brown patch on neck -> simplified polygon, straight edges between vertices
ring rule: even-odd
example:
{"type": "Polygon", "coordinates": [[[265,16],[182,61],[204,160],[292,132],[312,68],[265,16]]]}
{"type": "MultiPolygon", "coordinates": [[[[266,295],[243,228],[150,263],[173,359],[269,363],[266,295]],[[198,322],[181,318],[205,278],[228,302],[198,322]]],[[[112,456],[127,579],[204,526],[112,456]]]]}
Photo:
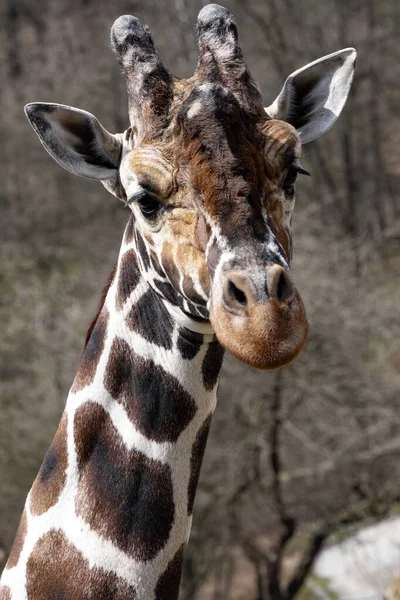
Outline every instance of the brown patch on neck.
{"type": "MultiPolygon", "coordinates": [[[[134,219],[133,214],[131,214],[125,231],[124,238],[125,244],[129,245],[133,241],[134,237],[134,219]]],[[[117,265],[115,265],[114,268],[115,270],[117,265]]]]}
{"type": "Polygon", "coordinates": [[[145,359],[135,354],[124,340],[116,338],[112,345],[104,378],[104,386],[114,399],[124,407],[130,420],[141,433],[149,439],[160,443],[165,442],[175,443],[180,435],[192,420],[197,410],[196,405],[191,395],[186,392],[177,379],[150,359],[145,359]]]}
{"type": "Polygon", "coordinates": [[[127,584],[115,574],[97,567],[90,568],[88,560],[69,542],[61,531],[51,530],[38,541],[32,552],[27,564],[26,588],[29,600],[48,600],[63,599],[86,600],[93,599],[134,600],[137,596],[135,589],[127,584]]]}
{"type": "Polygon", "coordinates": [[[191,459],[191,467],[190,478],[188,488],[188,505],[187,509],[188,515],[192,515],[194,504],[196,491],[200,473],[201,466],[205,450],[212,418],[212,415],[209,415],[204,422],[198,433],[192,448],[191,459]]]}
{"type": "Polygon", "coordinates": [[[64,413],[51,446],[47,453],[40,470],[31,490],[30,503],[31,512],[35,515],[41,515],[57,502],[66,482],[66,471],[68,464],[67,437],[67,414],[64,413]]]}
{"type": "MultiPolygon", "coordinates": [[[[74,424],[74,436],[79,474],[78,490],[75,503],[77,514],[81,515],[94,531],[113,542],[119,549],[139,561],[152,560],[165,546],[169,538],[174,518],[173,486],[170,466],[149,458],[136,449],[128,450],[123,442],[108,413],[99,404],[88,402],[76,410],[74,424]]],[[[93,598],[106,598],[105,594],[98,596],[93,593],[93,598]]],[[[76,598],[72,595],[67,597],[76,598]]]]}
{"type": "Polygon", "coordinates": [[[210,391],[214,388],[218,381],[224,356],[225,348],[217,342],[210,343],[206,354],[203,360],[202,368],[203,382],[206,389],[210,391]]]}
{"type": "Polygon", "coordinates": [[[118,309],[122,309],[123,306],[140,281],[140,274],[139,267],[137,262],[136,253],[133,249],[130,249],[125,252],[120,261],[118,285],[117,288],[117,299],[116,301],[118,309]]]}
{"type": "Polygon", "coordinates": [[[102,291],[98,310],[87,331],[84,348],[85,349],[88,343],[98,319],[104,305],[107,295],[115,276],[117,268],[117,263],[115,263],[110,273],[107,278],[105,285],[102,291]]]}
{"type": "Polygon", "coordinates": [[[155,591],[155,596],[156,600],[177,600],[179,595],[179,590],[182,570],[185,548],[186,550],[186,544],[182,544],[171,561],[169,563],[166,569],[159,579],[155,591]]]}
{"type": "Polygon", "coordinates": [[[74,383],[72,387],[72,391],[75,392],[90,384],[94,378],[99,360],[104,349],[104,345],[107,332],[108,319],[109,317],[108,312],[104,306],[103,306],[91,332],[86,346],[82,356],[81,360],[74,383]]]}
{"type": "Polygon", "coordinates": [[[27,531],[27,523],[26,510],[24,510],[21,519],[15,538],[10,555],[9,556],[7,564],[7,569],[10,569],[14,567],[18,564],[19,559],[24,543],[27,531]]]}
{"type": "Polygon", "coordinates": [[[9,588],[5,586],[0,585],[0,599],[3,600],[11,600],[11,593],[9,588]]]}

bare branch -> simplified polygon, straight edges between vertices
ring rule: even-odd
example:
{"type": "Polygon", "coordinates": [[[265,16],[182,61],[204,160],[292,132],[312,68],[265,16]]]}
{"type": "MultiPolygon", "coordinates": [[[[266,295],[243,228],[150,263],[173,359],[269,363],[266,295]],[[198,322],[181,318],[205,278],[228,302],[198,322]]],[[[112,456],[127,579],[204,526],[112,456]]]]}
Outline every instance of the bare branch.
{"type": "Polygon", "coordinates": [[[282,563],[285,547],[294,534],[296,529],[296,523],[294,519],[288,512],[284,502],[281,480],[282,465],[281,464],[281,449],[280,445],[281,441],[280,437],[282,425],[281,412],[281,408],[283,389],[283,371],[279,370],[276,374],[271,412],[272,421],[270,439],[270,463],[273,476],[272,491],[275,505],[283,530],[276,547],[273,551],[273,556],[271,556],[267,566],[268,572],[268,589],[270,597],[279,599],[282,595],[281,590],[282,563]]]}

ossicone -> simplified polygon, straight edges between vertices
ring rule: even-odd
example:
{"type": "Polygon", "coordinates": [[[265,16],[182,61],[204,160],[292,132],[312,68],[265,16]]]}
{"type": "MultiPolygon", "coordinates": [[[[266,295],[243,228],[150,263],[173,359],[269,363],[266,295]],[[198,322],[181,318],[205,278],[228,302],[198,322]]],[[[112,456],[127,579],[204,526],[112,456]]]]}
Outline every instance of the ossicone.
{"type": "Polygon", "coordinates": [[[111,45],[119,63],[127,84],[129,112],[131,124],[138,133],[138,137],[150,139],[160,134],[167,125],[168,113],[169,106],[172,100],[172,77],[161,61],[154,45],[149,28],[136,17],[129,15],[123,15],[116,20],[111,29],[111,45]]]}
{"type": "Polygon", "coordinates": [[[237,26],[235,18],[229,10],[217,4],[211,4],[204,7],[199,13],[196,27],[199,46],[199,57],[195,75],[202,81],[212,83],[218,83],[230,90],[244,109],[252,113],[262,115],[262,97],[259,87],[251,75],[243,56],[242,50],[240,46],[237,26]]]}

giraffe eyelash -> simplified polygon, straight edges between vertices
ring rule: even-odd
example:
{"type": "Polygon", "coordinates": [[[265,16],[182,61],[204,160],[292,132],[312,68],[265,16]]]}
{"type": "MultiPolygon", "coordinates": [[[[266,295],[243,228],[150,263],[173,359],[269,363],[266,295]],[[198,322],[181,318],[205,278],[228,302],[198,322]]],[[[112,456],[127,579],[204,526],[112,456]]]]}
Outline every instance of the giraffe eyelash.
{"type": "Polygon", "coordinates": [[[310,177],[312,176],[310,172],[305,169],[300,165],[298,164],[296,164],[291,166],[291,168],[299,174],[301,174],[306,175],[310,177]]]}
{"type": "Polygon", "coordinates": [[[128,205],[135,203],[139,206],[140,211],[142,215],[147,221],[152,222],[159,216],[163,208],[163,205],[157,197],[149,192],[145,190],[141,190],[128,199],[127,204],[128,205]]]}
{"type": "Polygon", "coordinates": [[[142,199],[148,195],[148,192],[144,190],[141,190],[137,192],[127,200],[126,204],[129,205],[135,202],[139,202],[142,199]]]}

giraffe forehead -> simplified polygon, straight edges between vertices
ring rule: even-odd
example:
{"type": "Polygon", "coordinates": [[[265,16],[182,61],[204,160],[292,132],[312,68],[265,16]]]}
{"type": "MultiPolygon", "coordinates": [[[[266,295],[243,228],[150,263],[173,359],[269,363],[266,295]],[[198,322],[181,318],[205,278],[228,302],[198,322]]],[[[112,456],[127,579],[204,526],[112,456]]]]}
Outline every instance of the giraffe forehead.
{"type": "Polygon", "coordinates": [[[212,222],[219,225],[221,230],[230,229],[248,221],[256,203],[258,212],[265,179],[265,155],[264,151],[265,137],[261,131],[262,121],[243,110],[230,92],[217,85],[207,84],[196,89],[183,107],[181,113],[182,149],[182,164],[187,163],[190,181],[195,191],[204,202],[205,209],[212,222]]]}
{"type": "Polygon", "coordinates": [[[129,179],[136,178],[141,186],[163,198],[168,198],[173,190],[174,180],[174,167],[172,163],[164,154],[160,148],[153,146],[148,145],[140,146],[132,150],[127,157],[126,161],[128,165],[127,185],[129,189],[129,179]]]}
{"type": "Polygon", "coordinates": [[[253,127],[260,122],[261,123],[269,119],[266,113],[255,114],[248,111],[240,104],[235,96],[230,89],[219,83],[212,83],[209,82],[196,85],[183,94],[177,93],[177,120],[180,126],[189,133],[199,133],[208,131],[216,126],[221,126],[225,129],[232,127],[237,128],[240,123],[248,129],[252,123],[253,127]]]}
{"type": "Polygon", "coordinates": [[[295,128],[288,123],[278,120],[268,120],[262,129],[265,139],[265,153],[267,158],[270,163],[276,161],[276,166],[285,166],[301,156],[301,144],[300,137],[295,128]]]}

